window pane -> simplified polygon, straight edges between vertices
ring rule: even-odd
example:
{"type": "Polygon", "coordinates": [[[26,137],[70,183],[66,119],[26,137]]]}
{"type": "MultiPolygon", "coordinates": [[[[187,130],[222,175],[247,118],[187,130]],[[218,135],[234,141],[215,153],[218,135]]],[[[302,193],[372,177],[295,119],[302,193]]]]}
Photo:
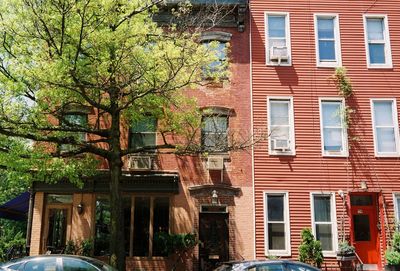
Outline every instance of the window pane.
{"type": "Polygon", "coordinates": [[[331,211],[330,196],[316,195],[314,197],[314,211],[315,221],[318,222],[331,222],[331,211]]]}
{"type": "Polygon", "coordinates": [[[271,37],[284,37],[286,36],[285,25],[285,16],[283,15],[268,15],[268,36],[271,37]]]}
{"type": "Polygon", "coordinates": [[[368,40],[382,40],[384,39],[383,32],[383,18],[368,18],[367,20],[367,24],[368,40]]]}
{"type": "Polygon", "coordinates": [[[385,45],[383,44],[371,44],[370,42],[369,47],[370,64],[384,64],[385,62],[385,45]]]}
{"type": "Polygon", "coordinates": [[[153,244],[154,244],[153,249],[153,256],[167,256],[167,254],[163,251],[161,250],[163,249],[157,241],[157,236],[161,233],[168,233],[169,229],[169,198],[167,197],[162,197],[158,198],[154,198],[154,222],[153,227],[154,231],[153,244]]]}
{"type": "Polygon", "coordinates": [[[271,127],[271,132],[270,130],[271,135],[271,139],[277,138],[280,139],[289,139],[289,126],[273,126],[275,127],[271,127]]]}
{"type": "Polygon", "coordinates": [[[378,126],[393,126],[393,116],[392,105],[392,101],[374,101],[373,106],[374,104],[374,109],[375,125],[378,126]]]}
{"type": "Polygon", "coordinates": [[[377,137],[378,152],[396,152],[396,146],[394,130],[393,128],[378,128],[376,129],[377,137]]]}
{"type": "Polygon", "coordinates": [[[72,195],[60,194],[48,194],[47,197],[47,203],[57,203],[55,204],[62,203],[60,204],[72,203],[73,201],[72,199],[72,195]]]}
{"type": "Polygon", "coordinates": [[[352,207],[353,206],[369,206],[373,204],[373,199],[371,195],[364,196],[352,195],[350,198],[352,207]]]}
{"type": "Polygon", "coordinates": [[[282,47],[286,46],[286,40],[285,38],[281,38],[277,39],[278,38],[272,38],[274,39],[269,39],[269,48],[274,47],[282,47]]]}
{"type": "Polygon", "coordinates": [[[371,240],[370,233],[370,229],[369,216],[367,215],[353,215],[355,241],[369,241],[371,240]]]}
{"type": "Polygon", "coordinates": [[[135,121],[132,124],[131,131],[140,133],[141,132],[154,132],[156,131],[157,121],[154,117],[145,117],[145,118],[135,121]]]}
{"type": "Polygon", "coordinates": [[[284,195],[267,195],[267,199],[268,217],[268,221],[284,221],[284,195]]]}
{"type": "Polygon", "coordinates": [[[70,259],[68,258],[63,258],[62,263],[63,261],[63,271],[96,271],[99,270],[90,264],[81,260],[70,259]]]}
{"type": "Polygon", "coordinates": [[[40,261],[36,260],[32,260],[27,262],[25,265],[23,270],[28,271],[56,271],[57,269],[57,265],[56,258],[48,258],[46,259],[40,259],[40,261]]]}
{"type": "Polygon", "coordinates": [[[319,55],[320,61],[329,60],[333,61],[336,59],[335,52],[335,42],[333,41],[321,41],[320,39],[319,44],[319,55]]]}
{"type": "Polygon", "coordinates": [[[324,137],[324,150],[327,151],[339,151],[343,150],[342,133],[342,129],[340,128],[325,128],[323,129],[324,137]]]}
{"type": "Polygon", "coordinates": [[[133,122],[132,127],[131,125],[130,143],[130,147],[134,149],[142,148],[144,147],[155,146],[156,144],[156,132],[157,122],[156,118],[152,117],[147,117],[140,120],[133,122]]]}
{"type": "MultiPolygon", "coordinates": [[[[268,264],[258,265],[257,266],[255,270],[256,271],[284,271],[285,269],[283,265],[284,264],[276,264],[266,263],[268,264]]],[[[250,269],[248,270],[252,270],[254,269],[250,269]]]]}
{"type": "Polygon", "coordinates": [[[134,133],[132,134],[131,135],[131,148],[137,149],[139,148],[155,146],[156,144],[156,134],[154,133],[134,133]]]}
{"type": "Polygon", "coordinates": [[[324,127],[328,126],[332,126],[341,127],[341,115],[340,117],[341,109],[341,102],[323,102],[322,105],[322,111],[323,125],[324,127]]]}
{"type": "Polygon", "coordinates": [[[224,150],[227,146],[228,142],[227,135],[228,124],[228,120],[227,116],[204,116],[202,122],[203,120],[202,135],[202,143],[204,149],[213,151],[224,150]]]}
{"type": "Polygon", "coordinates": [[[104,196],[98,196],[96,200],[95,228],[94,251],[94,255],[96,256],[109,255],[110,230],[110,223],[111,225],[110,218],[111,214],[110,213],[110,205],[108,197],[104,196]]]}
{"type": "Polygon", "coordinates": [[[85,126],[87,123],[87,115],[77,114],[69,114],[64,116],[65,119],[69,124],[74,125],[85,126]]]}
{"type": "Polygon", "coordinates": [[[332,234],[332,225],[330,224],[317,224],[316,227],[316,239],[320,241],[321,242],[322,250],[330,251],[333,250],[332,239],[333,241],[332,234]]]}
{"type": "Polygon", "coordinates": [[[284,250],[285,248],[285,224],[283,223],[269,223],[268,226],[268,249],[273,250],[284,250]]]}
{"type": "Polygon", "coordinates": [[[334,39],[334,19],[332,18],[318,18],[317,22],[318,28],[318,38],[321,39],[334,39]]]}
{"type": "Polygon", "coordinates": [[[204,66],[204,71],[206,74],[215,72],[222,71],[224,67],[221,65],[223,65],[223,61],[225,61],[227,56],[226,55],[227,51],[226,50],[226,44],[225,42],[213,41],[207,41],[203,43],[206,48],[209,49],[213,56],[214,61],[213,61],[205,67],[204,66]]]}
{"type": "Polygon", "coordinates": [[[134,214],[134,230],[133,245],[134,243],[133,252],[133,256],[148,256],[149,252],[149,235],[150,213],[150,197],[135,197],[134,214]]]}
{"type": "Polygon", "coordinates": [[[270,111],[271,117],[270,115],[271,124],[269,125],[289,125],[289,103],[285,102],[275,102],[271,101],[270,104],[270,111]]]}

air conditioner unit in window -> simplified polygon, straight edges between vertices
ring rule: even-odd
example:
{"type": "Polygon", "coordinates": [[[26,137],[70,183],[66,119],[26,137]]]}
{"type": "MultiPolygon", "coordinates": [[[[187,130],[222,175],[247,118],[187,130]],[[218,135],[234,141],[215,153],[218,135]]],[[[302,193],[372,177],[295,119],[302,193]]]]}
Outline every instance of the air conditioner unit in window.
{"type": "Polygon", "coordinates": [[[129,156],[129,163],[128,165],[129,169],[140,170],[150,170],[152,167],[152,158],[151,156],[141,155],[143,156],[133,155],[131,156],[129,156]]]}
{"type": "Polygon", "coordinates": [[[287,62],[289,58],[287,46],[283,46],[277,47],[278,46],[274,46],[270,48],[270,52],[269,57],[271,62],[277,62],[277,64],[280,64],[282,61],[287,62]]]}
{"type": "Polygon", "coordinates": [[[288,151],[290,148],[290,141],[287,139],[272,139],[273,149],[273,150],[282,151],[288,151]]]}
{"type": "Polygon", "coordinates": [[[224,166],[224,160],[222,156],[210,156],[212,157],[208,157],[207,164],[207,168],[210,170],[223,170],[224,166]]]}

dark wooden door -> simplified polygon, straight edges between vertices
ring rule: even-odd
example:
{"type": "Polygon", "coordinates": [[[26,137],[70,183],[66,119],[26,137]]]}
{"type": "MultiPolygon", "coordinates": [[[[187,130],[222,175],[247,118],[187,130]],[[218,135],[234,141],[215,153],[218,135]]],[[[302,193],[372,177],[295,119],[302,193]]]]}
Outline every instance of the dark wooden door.
{"type": "Polygon", "coordinates": [[[229,217],[227,213],[200,213],[199,231],[200,245],[199,253],[200,255],[200,270],[203,271],[213,270],[217,265],[220,262],[228,261],[229,257],[229,217]]]}

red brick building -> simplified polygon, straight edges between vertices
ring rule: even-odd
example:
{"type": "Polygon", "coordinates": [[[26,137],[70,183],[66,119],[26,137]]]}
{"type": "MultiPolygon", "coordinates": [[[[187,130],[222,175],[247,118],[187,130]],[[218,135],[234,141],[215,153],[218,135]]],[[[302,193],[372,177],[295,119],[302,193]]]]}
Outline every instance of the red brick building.
{"type": "MultiPolygon", "coordinates": [[[[221,153],[210,148],[207,156],[192,156],[182,157],[169,154],[150,153],[125,158],[123,180],[125,227],[126,240],[120,240],[126,249],[128,270],[168,270],[174,262],[174,257],[168,257],[158,250],[155,238],[159,230],[171,233],[195,233],[201,242],[177,270],[210,270],[217,262],[236,259],[248,259],[254,257],[253,197],[251,152],[247,150],[221,153]]],[[[61,182],[52,186],[38,182],[33,186],[34,200],[31,219],[30,254],[35,255],[50,251],[58,252],[63,250],[68,240],[78,241],[88,239],[94,240],[94,256],[107,256],[109,232],[109,208],[107,176],[107,168],[103,168],[103,174],[86,182],[82,190],[70,184],[61,182]]],[[[200,42],[219,41],[222,49],[229,46],[229,55],[221,54],[223,58],[228,57],[230,77],[219,84],[213,84],[193,90],[191,94],[198,99],[198,107],[207,109],[203,117],[204,129],[202,136],[203,143],[207,144],[208,137],[216,132],[206,126],[210,120],[217,123],[228,141],[228,131],[251,131],[250,68],[249,26],[246,1],[238,0],[224,3],[230,6],[231,12],[218,27],[202,34],[200,42]]],[[[150,125],[144,126],[140,123],[129,124],[121,128],[127,139],[122,144],[143,144],[161,142],[162,138],[157,132],[157,121],[149,120],[150,125]]],[[[88,121],[94,118],[89,109],[88,121]]]]}
{"type": "Polygon", "coordinates": [[[385,261],[384,256],[394,229],[394,223],[399,220],[400,171],[399,167],[400,147],[398,118],[400,91],[400,10],[398,1],[331,1],[303,0],[271,1],[251,0],[250,4],[251,22],[252,107],[254,132],[267,129],[269,138],[254,148],[255,232],[257,257],[278,256],[297,259],[302,228],[311,228],[314,234],[321,242],[326,266],[337,266],[336,253],[338,242],[344,238],[355,246],[357,254],[367,270],[381,270],[385,261]],[[342,66],[347,68],[347,76],[352,86],[352,93],[339,93],[333,76],[342,70],[335,69],[342,66]]]}

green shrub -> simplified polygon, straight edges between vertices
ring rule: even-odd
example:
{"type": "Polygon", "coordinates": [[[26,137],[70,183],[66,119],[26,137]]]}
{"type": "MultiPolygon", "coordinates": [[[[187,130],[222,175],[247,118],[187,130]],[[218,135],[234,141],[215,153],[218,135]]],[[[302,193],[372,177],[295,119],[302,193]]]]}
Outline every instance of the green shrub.
{"type": "Polygon", "coordinates": [[[323,261],[322,247],[321,246],[320,241],[316,240],[315,239],[311,231],[311,229],[307,228],[306,228],[302,230],[301,235],[302,240],[300,245],[299,248],[299,261],[315,266],[319,268],[320,268],[323,261]]]}
{"type": "Polygon", "coordinates": [[[400,232],[396,231],[395,231],[393,235],[392,243],[392,247],[386,250],[385,255],[386,261],[388,265],[399,265],[400,263],[400,232]]]}

